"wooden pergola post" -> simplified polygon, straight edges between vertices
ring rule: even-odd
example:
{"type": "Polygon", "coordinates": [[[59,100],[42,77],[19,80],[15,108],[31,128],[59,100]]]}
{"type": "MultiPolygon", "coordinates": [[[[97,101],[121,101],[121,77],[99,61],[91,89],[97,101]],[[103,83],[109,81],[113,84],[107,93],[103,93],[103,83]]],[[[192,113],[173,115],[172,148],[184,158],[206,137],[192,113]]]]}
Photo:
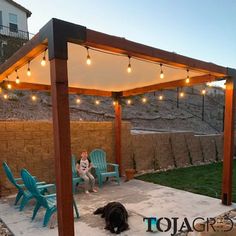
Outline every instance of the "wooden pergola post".
{"type": "Polygon", "coordinates": [[[118,165],[119,163],[119,172],[121,176],[122,170],[122,162],[121,149],[122,151],[121,142],[121,138],[122,120],[122,112],[121,101],[119,97],[118,96],[115,102],[114,109],[115,107],[115,160],[118,165]]]}
{"type": "Polygon", "coordinates": [[[50,62],[51,84],[52,98],[53,123],[54,139],[54,150],[56,170],[56,182],[57,204],[58,226],[58,231],[60,236],[74,236],[74,219],[73,215],[72,184],[71,156],[70,135],[70,120],[69,111],[68,88],[67,60],[63,59],[52,59],[50,62]]]}
{"type": "Polygon", "coordinates": [[[234,145],[234,123],[235,101],[235,81],[236,77],[234,78],[231,77],[226,80],[225,101],[225,109],[224,130],[224,148],[223,169],[222,191],[222,203],[225,205],[231,205],[232,201],[232,173],[233,167],[234,145]]]}

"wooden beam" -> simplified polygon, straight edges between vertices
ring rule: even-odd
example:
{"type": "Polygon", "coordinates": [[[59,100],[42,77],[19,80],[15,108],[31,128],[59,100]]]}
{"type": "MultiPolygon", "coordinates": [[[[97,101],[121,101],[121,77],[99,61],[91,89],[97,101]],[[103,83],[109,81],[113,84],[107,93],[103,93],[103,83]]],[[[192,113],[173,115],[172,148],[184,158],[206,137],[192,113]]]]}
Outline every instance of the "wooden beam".
{"type": "Polygon", "coordinates": [[[165,64],[181,68],[197,70],[198,71],[211,74],[217,76],[227,76],[227,68],[211,63],[195,59],[180,55],[176,53],[166,51],[155,48],[141,44],[127,40],[124,38],[113,36],[99,32],[93,30],[87,29],[87,36],[85,45],[91,47],[115,53],[123,54],[142,59],[151,61],[165,64]]]}
{"type": "Polygon", "coordinates": [[[232,201],[232,171],[233,167],[234,145],[234,124],[235,102],[235,92],[236,86],[235,88],[236,82],[232,78],[228,78],[226,81],[225,100],[225,110],[224,131],[224,148],[223,169],[222,194],[222,203],[225,205],[231,205],[232,201]]]}
{"type": "Polygon", "coordinates": [[[215,81],[216,79],[216,77],[212,75],[206,74],[208,75],[204,75],[192,77],[190,79],[190,83],[186,84],[185,80],[178,80],[169,82],[165,82],[158,84],[156,84],[139,88],[137,88],[129,90],[124,91],[123,94],[124,97],[137,95],[140,94],[157,91],[157,90],[168,89],[179,87],[186,87],[204,83],[209,82],[215,81]]]}
{"type": "Polygon", "coordinates": [[[122,151],[121,143],[121,139],[122,121],[122,110],[120,102],[120,99],[119,99],[115,101],[115,107],[114,105],[115,113],[115,156],[116,164],[119,164],[119,172],[121,176],[122,170],[122,162],[121,149],[122,151]]]}
{"type": "Polygon", "coordinates": [[[47,47],[47,43],[46,39],[42,39],[38,32],[30,41],[29,41],[15,53],[6,61],[2,64],[0,66],[0,81],[4,80],[8,75],[15,71],[15,69],[18,69],[27,64],[29,60],[31,60],[36,57],[44,51],[47,47]]]}
{"type": "MultiPolygon", "coordinates": [[[[46,91],[50,91],[51,89],[51,85],[39,84],[30,83],[22,82],[20,84],[16,84],[16,83],[12,81],[8,81],[7,83],[9,83],[12,85],[12,89],[19,90],[29,90],[46,91]]],[[[74,94],[81,94],[94,96],[98,96],[111,97],[113,92],[100,90],[92,89],[85,89],[81,88],[69,87],[68,89],[69,93],[74,94]]],[[[5,80],[2,84],[4,87],[6,83],[6,81],[5,80]]]]}
{"type": "Polygon", "coordinates": [[[69,109],[68,86],[67,60],[58,59],[54,59],[50,61],[51,86],[52,94],[52,100],[54,144],[54,151],[56,167],[56,184],[57,200],[57,204],[58,226],[59,236],[74,236],[74,221],[73,212],[72,189],[72,180],[71,157],[70,134],[70,118],[69,109]]]}

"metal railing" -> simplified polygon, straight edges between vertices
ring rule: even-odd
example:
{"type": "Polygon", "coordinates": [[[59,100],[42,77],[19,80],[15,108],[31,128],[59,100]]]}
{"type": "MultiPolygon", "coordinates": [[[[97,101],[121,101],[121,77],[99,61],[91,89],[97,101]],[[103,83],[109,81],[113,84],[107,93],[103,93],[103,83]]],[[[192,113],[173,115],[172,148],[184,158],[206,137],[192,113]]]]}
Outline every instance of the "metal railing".
{"type": "Polygon", "coordinates": [[[0,25],[0,35],[8,37],[18,38],[19,39],[28,40],[32,38],[33,36],[33,34],[29,33],[29,32],[16,29],[11,28],[6,26],[0,25]]]}

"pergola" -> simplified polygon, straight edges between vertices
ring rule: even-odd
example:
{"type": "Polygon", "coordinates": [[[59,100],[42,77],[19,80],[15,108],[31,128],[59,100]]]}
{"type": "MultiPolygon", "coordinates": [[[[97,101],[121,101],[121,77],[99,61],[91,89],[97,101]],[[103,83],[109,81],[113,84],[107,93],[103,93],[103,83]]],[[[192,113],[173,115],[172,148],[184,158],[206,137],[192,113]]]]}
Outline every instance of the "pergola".
{"type": "Polygon", "coordinates": [[[232,167],[234,140],[234,115],[236,70],[209,63],[151,47],[117,37],[94,31],[82,26],[66,22],[56,19],[52,19],[29,41],[0,67],[0,80],[11,84],[14,89],[24,89],[45,91],[50,89],[52,93],[54,144],[56,175],[58,218],[58,225],[59,235],[74,235],[74,226],[72,200],[72,186],[70,134],[70,122],[68,94],[71,93],[111,97],[115,100],[115,158],[117,163],[121,165],[121,102],[121,98],[169,88],[190,86],[218,80],[226,79],[225,113],[224,132],[224,150],[222,196],[222,203],[230,206],[232,199],[232,167]],[[46,53],[47,49],[49,62],[44,68],[39,63],[46,53]],[[92,60],[92,65],[88,68],[85,62],[88,55],[92,60]],[[126,69],[129,62],[133,69],[132,73],[127,73],[126,69]],[[27,77],[26,72],[29,66],[33,76],[27,77]],[[165,73],[165,78],[160,80],[160,70],[165,73]],[[186,83],[186,73],[189,73],[190,83],[186,83]],[[22,81],[18,84],[14,82],[16,76],[22,81]]]}

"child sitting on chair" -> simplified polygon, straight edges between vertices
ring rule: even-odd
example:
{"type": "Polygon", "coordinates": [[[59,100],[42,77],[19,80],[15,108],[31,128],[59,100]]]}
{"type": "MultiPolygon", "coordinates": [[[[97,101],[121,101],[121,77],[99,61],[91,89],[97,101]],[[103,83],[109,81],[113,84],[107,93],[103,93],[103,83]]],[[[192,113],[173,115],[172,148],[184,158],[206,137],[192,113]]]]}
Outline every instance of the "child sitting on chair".
{"type": "Polygon", "coordinates": [[[76,168],[80,177],[84,179],[85,183],[85,193],[88,194],[90,189],[91,189],[92,192],[96,192],[98,191],[94,188],[95,182],[95,180],[93,176],[90,172],[91,168],[93,167],[91,162],[89,158],[88,159],[88,154],[86,150],[83,150],[81,154],[81,159],[77,161],[76,166],[76,168]]]}

